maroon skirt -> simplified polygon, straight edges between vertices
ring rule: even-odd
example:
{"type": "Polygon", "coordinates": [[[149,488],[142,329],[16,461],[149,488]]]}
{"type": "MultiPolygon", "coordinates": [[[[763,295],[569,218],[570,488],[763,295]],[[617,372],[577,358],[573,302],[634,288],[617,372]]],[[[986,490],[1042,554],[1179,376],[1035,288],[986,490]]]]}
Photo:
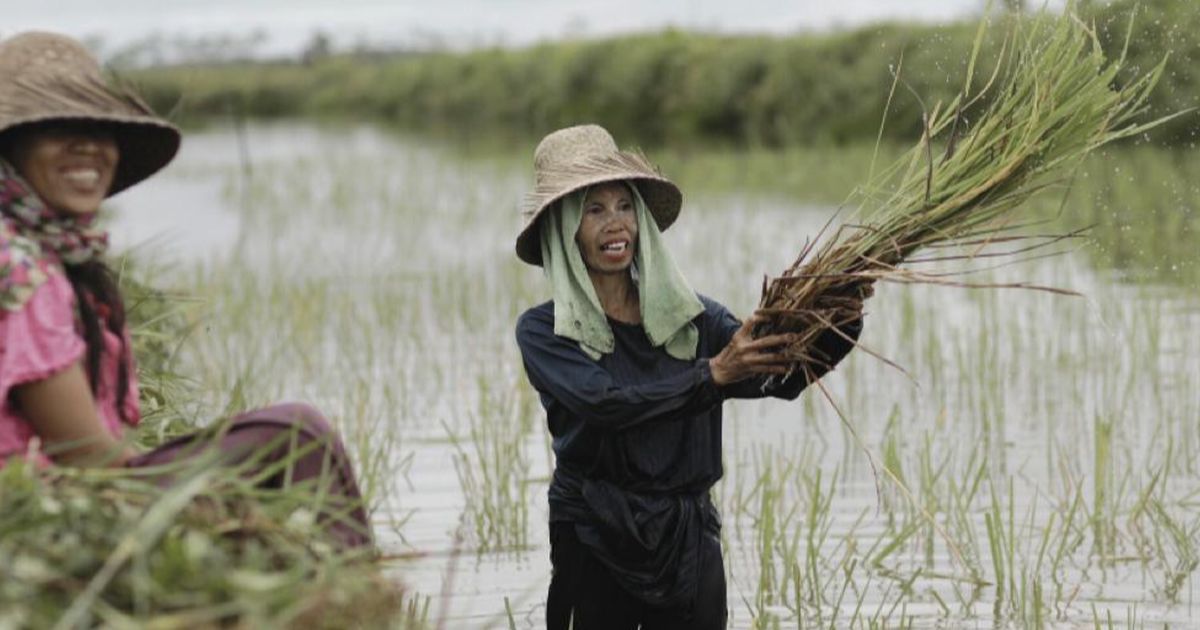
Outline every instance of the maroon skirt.
{"type": "MultiPolygon", "coordinates": [[[[238,415],[214,431],[203,431],[174,439],[149,452],[132,458],[127,465],[136,468],[159,466],[178,462],[215,451],[219,462],[226,466],[244,466],[246,477],[258,479],[261,487],[281,489],[305,482],[314,483],[314,492],[323,492],[328,498],[327,507],[317,518],[335,542],[345,549],[373,546],[373,538],[359,488],[342,440],[319,411],[307,404],[289,403],[270,406],[238,415]]],[[[164,475],[164,483],[170,483],[170,475],[164,475]]]]}

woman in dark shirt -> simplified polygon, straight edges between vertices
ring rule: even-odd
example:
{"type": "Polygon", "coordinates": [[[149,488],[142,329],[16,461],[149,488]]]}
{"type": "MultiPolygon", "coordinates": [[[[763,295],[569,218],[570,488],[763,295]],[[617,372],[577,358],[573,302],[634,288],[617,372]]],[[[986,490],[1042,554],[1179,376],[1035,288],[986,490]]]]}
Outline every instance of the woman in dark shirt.
{"type": "MultiPolygon", "coordinates": [[[[555,299],[524,312],[515,331],[528,377],[546,409],[557,462],[549,491],[552,577],[547,604],[548,628],[722,628],[726,619],[726,594],[717,515],[708,494],[721,475],[721,404],[726,398],[796,398],[809,382],[775,351],[793,338],[785,334],[752,339],[755,316],[742,324],[720,304],[694,293],[662,244],[661,232],[673,222],[681,206],[681,193],[640,155],[619,151],[608,132],[593,124],[560,130],[545,137],[535,152],[537,187],[526,205],[526,225],[516,241],[520,259],[544,267],[555,299]]],[[[808,368],[818,377],[850,351],[862,325],[860,319],[820,338],[816,349],[828,360],[808,368]]]]}

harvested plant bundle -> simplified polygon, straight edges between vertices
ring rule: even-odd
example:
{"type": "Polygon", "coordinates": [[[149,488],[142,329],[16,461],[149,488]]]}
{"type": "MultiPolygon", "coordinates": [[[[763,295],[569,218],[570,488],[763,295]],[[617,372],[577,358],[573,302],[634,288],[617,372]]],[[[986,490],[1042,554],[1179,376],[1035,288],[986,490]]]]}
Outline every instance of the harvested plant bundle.
{"type": "Polygon", "coordinates": [[[31,464],[12,462],[0,468],[0,627],[74,628],[79,627],[281,627],[334,628],[381,625],[410,628],[403,623],[404,595],[398,586],[388,583],[364,554],[341,554],[333,549],[314,520],[314,494],[308,490],[262,490],[230,470],[197,461],[173,466],[176,482],[164,490],[143,470],[73,469],[53,466],[39,471],[31,464]]]}
{"type": "Polygon", "coordinates": [[[1012,212],[1034,193],[1067,180],[1071,170],[1092,150],[1115,140],[1135,135],[1161,122],[1135,123],[1162,71],[1163,64],[1117,88],[1124,59],[1107,60],[1093,31],[1074,16],[1069,5],[1062,16],[1015,17],[993,72],[980,90],[971,89],[987,21],[980,24],[962,93],[947,105],[939,104],[926,114],[924,136],[910,152],[856,193],[858,212],[855,223],[842,226],[818,248],[807,243],[796,262],[779,277],[765,283],[759,309],[768,318],[755,333],[796,332],[801,336],[785,350],[803,365],[824,360],[811,351],[820,333],[855,316],[856,300],[870,294],[866,287],[876,279],[910,282],[943,282],[942,277],[899,268],[923,247],[959,247],[957,258],[976,256],[988,244],[1020,238],[1015,232],[1026,225],[1012,212]]]}

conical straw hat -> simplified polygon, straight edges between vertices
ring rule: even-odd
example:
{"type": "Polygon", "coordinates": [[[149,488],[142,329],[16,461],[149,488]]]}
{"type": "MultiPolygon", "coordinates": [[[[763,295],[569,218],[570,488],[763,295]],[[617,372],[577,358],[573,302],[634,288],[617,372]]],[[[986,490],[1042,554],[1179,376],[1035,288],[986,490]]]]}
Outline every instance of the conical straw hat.
{"type": "Polygon", "coordinates": [[[539,144],[534,153],[535,189],[527,197],[522,210],[525,222],[516,242],[516,253],[522,261],[538,266],[542,265],[538,218],[563,197],[578,189],[605,182],[628,180],[636,186],[661,231],[665,230],[675,221],[681,208],[682,194],[678,187],[664,176],[640,153],[620,151],[609,131],[597,125],[591,124],[561,129],[546,136],[539,144]]]}
{"type": "Polygon", "coordinates": [[[177,152],[181,141],[180,133],[174,126],[160,118],[136,95],[109,86],[104,79],[99,63],[81,44],[65,36],[40,31],[21,34],[0,42],[0,135],[21,127],[61,121],[91,121],[111,128],[120,150],[120,157],[109,196],[113,195],[152,175],[171,161],[177,152]]]}

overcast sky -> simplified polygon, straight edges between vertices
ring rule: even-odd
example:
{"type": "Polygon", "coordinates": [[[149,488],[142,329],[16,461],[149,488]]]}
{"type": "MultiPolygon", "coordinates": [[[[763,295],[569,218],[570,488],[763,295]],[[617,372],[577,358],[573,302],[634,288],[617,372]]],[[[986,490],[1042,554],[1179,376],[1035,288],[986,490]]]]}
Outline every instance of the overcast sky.
{"type": "Polygon", "coordinates": [[[205,37],[222,34],[243,37],[259,30],[265,37],[256,50],[261,54],[295,54],[319,30],[328,33],[335,46],[347,47],[359,42],[385,46],[411,46],[437,41],[455,47],[502,43],[518,45],[546,39],[676,27],[719,31],[785,33],[846,27],[886,19],[945,21],[978,15],[987,0],[429,0],[415,1],[351,0],[0,0],[0,36],[31,29],[52,30],[76,36],[102,38],[106,52],[155,35],[168,39],[205,37]]]}

